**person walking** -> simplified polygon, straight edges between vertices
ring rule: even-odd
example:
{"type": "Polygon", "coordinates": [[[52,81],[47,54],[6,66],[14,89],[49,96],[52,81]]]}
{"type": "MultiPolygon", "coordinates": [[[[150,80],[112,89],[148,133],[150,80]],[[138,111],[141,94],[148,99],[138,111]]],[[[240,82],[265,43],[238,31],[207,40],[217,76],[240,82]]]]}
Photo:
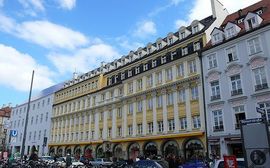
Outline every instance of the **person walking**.
{"type": "Polygon", "coordinates": [[[70,154],[68,152],[66,159],[66,166],[67,168],[72,165],[72,160],[70,154]]]}

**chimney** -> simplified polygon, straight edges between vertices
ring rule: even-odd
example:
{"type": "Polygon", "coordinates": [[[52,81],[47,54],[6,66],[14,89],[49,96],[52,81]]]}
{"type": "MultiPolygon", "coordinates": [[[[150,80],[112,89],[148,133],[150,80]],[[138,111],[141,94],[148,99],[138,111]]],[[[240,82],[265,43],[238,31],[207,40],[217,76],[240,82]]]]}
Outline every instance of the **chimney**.
{"type": "Polygon", "coordinates": [[[242,9],[238,10],[239,19],[242,15],[242,9]]]}
{"type": "Polygon", "coordinates": [[[211,0],[211,5],[213,18],[216,18],[223,17],[223,15],[227,15],[226,16],[228,15],[228,11],[224,8],[223,4],[217,0],[211,0]]]}

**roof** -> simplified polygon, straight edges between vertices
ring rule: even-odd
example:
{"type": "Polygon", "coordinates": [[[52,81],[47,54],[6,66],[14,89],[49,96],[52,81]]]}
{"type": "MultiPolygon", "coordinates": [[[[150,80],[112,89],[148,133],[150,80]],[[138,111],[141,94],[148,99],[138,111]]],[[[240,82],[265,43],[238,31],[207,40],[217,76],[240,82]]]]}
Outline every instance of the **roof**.
{"type": "Polygon", "coordinates": [[[219,28],[222,31],[229,22],[235,24],[241,28],[240,32],[234,37],[226,40],[225,38],[222,43],[219,43],[213,46],[210,40],[203,50],[204,51],[216,46],[218,46],[228,41],[230,41],[234,39],[244,35],[248,33],[252,32],[269,24],[270,24],[270,0],[262,0],[254,4],[243,9],[238,10],[238,11],[231,14],[227,16],[219,28]],[[245,26],[243,21],[241,22],[239,22],[239,20],[244,19],[250,13],[256,13],[261,10],[263,12],[260,14],[259,15],[263,20],[259,27],[252,29],[254,30],[247,31],[245,30],[245,26]]]}
{"type": "Polygon", "coordinates": [[[4,107],[0,109],[0,117],[10,117],[11,109],[11,107],[4,107]]]}

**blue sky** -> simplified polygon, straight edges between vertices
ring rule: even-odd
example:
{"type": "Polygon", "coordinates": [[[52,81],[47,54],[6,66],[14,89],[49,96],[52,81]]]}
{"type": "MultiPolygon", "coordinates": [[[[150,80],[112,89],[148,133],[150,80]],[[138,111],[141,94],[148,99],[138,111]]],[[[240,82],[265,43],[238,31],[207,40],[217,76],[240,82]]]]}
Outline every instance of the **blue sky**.
{"type": "MultiPolygon", "coordinates": [[[[211,14],[210,0],[137,0],[135,1],[119,0],[11,0],[0,0],[0,105],[10,103],[14,106],[27,100],[30,84],[32,70],[35,70],[34,89],[34,94],[54,84],[71,79],[72,74],[75,70],[80,73],[85,73],[99,66],[101,61],[109,62],[124,55],[128,54],[130,50],[137,50],[138,47],[143,47],[149,42],[153,42],[159,37],[164,37],[170,32],[175,32],[180,26],[189,24],[195,19],[201,19],[211,14]]],[[[259,0],[220,0],[229,11],[232,12],[258,1],[259,0]]]]}

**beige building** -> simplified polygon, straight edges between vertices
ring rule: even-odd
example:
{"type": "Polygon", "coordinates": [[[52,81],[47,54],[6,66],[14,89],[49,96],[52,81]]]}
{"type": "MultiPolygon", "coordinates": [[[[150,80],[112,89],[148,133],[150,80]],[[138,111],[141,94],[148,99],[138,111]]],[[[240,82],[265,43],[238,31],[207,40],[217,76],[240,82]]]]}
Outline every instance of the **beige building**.
{"type": "Polygon", "coordinates": [[[75,75],[73,80],[66,82],[65,88],[55,93],[55,99],[53,107],[52,125],[50,147],[50,152],[60,155],[72,154],[76,156],[83,154],[87,157],[100,157],[135,158],[139,155],[161,155],[165,156],[172,154],[188,159],[205,155],[206,148],[204,111],[201,75],[201,67],[198,52],[207,42],[213,28],[221,23],[228,13],[218,1],[212,0],[213,15],[199,21],[195,20],[187,27],[181,27],[176,33],[169,33],[166,37],[157,39],[155,43],[149,43],[145,48],[140,48],[136,51],[131,51],[128,55],[107,64],[103,64],[98,68],[80,76],[75,75]]]}

